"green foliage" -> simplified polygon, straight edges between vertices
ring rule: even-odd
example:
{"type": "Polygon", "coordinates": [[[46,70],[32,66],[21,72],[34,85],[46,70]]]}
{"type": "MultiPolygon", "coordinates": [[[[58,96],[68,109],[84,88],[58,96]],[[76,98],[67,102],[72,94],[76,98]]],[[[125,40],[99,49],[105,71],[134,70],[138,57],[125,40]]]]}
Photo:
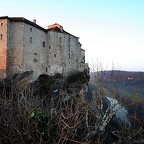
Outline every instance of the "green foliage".
{"type": "Polygon", "coordinates": [[[47,124],[48,122],[48,118],[46,114],[44,113],[39,109],[36,110],[30,113],[30,120],[31,120],[35,121],[38,127],[38,130],[41,134],[42,132],[42,137],[43,141],[48,141],[48,132],[47,134],[48,130],[47,124]]]}
{"type": "Polygon", "coordinates": [[[30,117],[30,121],[33,123],[34,122],[37,126],[35,130],[37,134],[37,130],[38,131],[38,135],[40,135],[37,137],[41,137],[42,134],[42,140],[47,143],[53,143],[55,138],[55,140],[60,137],[57,134],[59,129],[58,127],[59,123],[58,122],[61,117],[60,116],[58,113],[52,116],[52,118],[49,114],[49,116],[45,114],[45,113],[40,110],[42,109],[37,109],[33,111],[32,111],[29,116],[30,117]]]}

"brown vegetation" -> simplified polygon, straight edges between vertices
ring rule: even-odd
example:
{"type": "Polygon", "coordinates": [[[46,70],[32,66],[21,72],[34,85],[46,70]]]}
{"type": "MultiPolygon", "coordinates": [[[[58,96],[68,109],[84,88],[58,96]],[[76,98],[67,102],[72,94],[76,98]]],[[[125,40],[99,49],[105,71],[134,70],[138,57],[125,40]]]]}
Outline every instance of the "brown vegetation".
{"type": "MultiPolygon", "coordinates": [[[[34,83],[26,87],[26,89],[20,90],[17,87],[23,88],[19,85],[15,85],[12,81],[7,81],[7,85],[5,81],[1,81],[0,90],[0,96],[1,94],[0,103],[0,143],[5,144],[20,144],[18,143],[27,144],[72,144],[92,144],[96,143],[100,144],[105,143],[105,144],[114,142],[119,143],[143,143],[143,137],[144,125],[142,119],[136,115],[130,115],[129,118],[133,118],[133,123],[132,127],[128,127],[121,122],[120,123],[120,119],[115,119],[116,113],[122,107],[117,102],[112,106],[108,100],[106,96],[108,95],[108,89],[101,84],[103,83],[99,80],[95,81],[97,86],[89,94],[95,99],[91,101],[87,94],[89,90],[87,73],[83,73],[75,73],[71,75],[65,80],[61,75],[57,74],[56,76],[52,77],[44,75],[39,77],[39,79],[34,83]],[[114,107],[117,110],[113,111],[114,107]]],[[[129,107],[133,106],[139,103],[139,101],[126,101],[129,102],[124,104],[129,107]]],[[[116,92],[118,88],[113,89],[113,98],[116,98],[116,92]]],[[[137,112],[140,107],[136,106],[134,111],[137,112]]],[[[119,102],[121,104],[124,99],[122,97],[119,102]]]]}

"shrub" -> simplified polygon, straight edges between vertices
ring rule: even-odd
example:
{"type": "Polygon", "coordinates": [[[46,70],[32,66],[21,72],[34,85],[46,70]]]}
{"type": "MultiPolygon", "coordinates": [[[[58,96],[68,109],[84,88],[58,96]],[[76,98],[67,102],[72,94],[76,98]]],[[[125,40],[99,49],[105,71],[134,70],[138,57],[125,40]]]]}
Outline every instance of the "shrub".
{"type": "Polygon", "coordinates": [[[85,83],[89,81],[89,74],[85,71],[82,72],[78,71],[79,72],[74,72],[70,74],[67,78],[67,84],[76,83],[80,81],[80,82],[85,83]]]}
{"type": "Polygon", "coordinates": [[[55,73],[54,77],[57,78],[62,78],[64,76],[60,73],[55,73]]]}
{"type": "Polygon", "coordinates": [[[42,137],[43,141],[48,141],[48,125],[47,127],[48,122],[48,118],[46,114],[44,113],[39,109],[38,109],[36,110],[35,110],[30,113],[30,118],[31,122],[36,122],[37,126],[38,126],[37,129],[41,134],[42,132],[42,137]]]}
{"type": "Polygon", "coordinates": [[[39,76],[37,82],[38,80],[39,84],[45,87],[51,86],[54,82],[54,78],[52,76],[46,75],[42,74],[44,75],[41,75],[39,76]]]}

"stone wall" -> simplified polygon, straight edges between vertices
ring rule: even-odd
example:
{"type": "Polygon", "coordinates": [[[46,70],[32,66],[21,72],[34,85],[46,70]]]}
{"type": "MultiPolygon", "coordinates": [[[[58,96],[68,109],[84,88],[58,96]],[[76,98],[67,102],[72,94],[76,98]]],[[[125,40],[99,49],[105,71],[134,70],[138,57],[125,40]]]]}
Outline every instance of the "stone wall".
{"type": "Polygon", "coordinates": [[[12,78],[15,73],[19,73],[21,69],[21,66],[23,62],[23,47],[24,43],[23,39],[24,27],[24,23],[22,22],[17,23],[15,22],[9,22],[8,33],[7,35],[9,40],[8,43],[9,44],[7,48],[8,55],[7,56],[7,75],[12,78]]]}
{"type": "Polygon", "coordinates": [[[23,54],[23,58],[22,71],[26,71],[31,70],[33,71],[33,78],[35,79],[41,74],[47,74],[47,45],[48,47],[47,38],[47,33],[39,29],[27,24],[24,24],[24,44],[23,49],[24,47],[23,54]]]}
{"type": "Polygon", "coordinates": [[[50,74],[59,73],[64,73],[62,74],[67,75],[67,73],[74,70],[79,70],[80,68],[81,56],[81,46],[78,41],[78,38],[66,33],[63,33],[51,31],[49,32],[48,33],[48,38],[49,50],[49,58],[50,74]]]}
{"type": "MultiPolygon", "coordinates": [[[[81,71],[81,65],[82,57],[84,57],[85,53],[81,52],[81,45],[78,40],[78,38],[68,33],[62,29],[58,30],[49,29],[47,30],[42,28],[34,23],[27,20],[23,18],[13,18],[3,17],[5,18],[0,17],[0,70],[5,73],[9,77],[13,77],[17,73],[28,71],[33,71],[33,80],[36,80],[39,75],[42,74],[55,75],[53,74],[60,73],[66,75],[73,71],[81,71]]],[[[0,72],[0,77],[2,77],[1,74],[0,72]]]]}
{"type": "Polygon", "coordinates": [[[7,66],[6,64],[7,62],[6,58],[7,54],[7,19],[0,19],[0,75],[2,78],[6,76],[5,74],[7,66]]]}

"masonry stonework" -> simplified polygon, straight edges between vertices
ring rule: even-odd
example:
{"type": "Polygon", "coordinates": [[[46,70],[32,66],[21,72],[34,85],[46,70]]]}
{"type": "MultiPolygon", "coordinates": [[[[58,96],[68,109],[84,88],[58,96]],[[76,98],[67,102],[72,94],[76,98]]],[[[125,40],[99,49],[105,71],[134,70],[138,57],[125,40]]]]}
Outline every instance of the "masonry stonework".
{"type": "Polygon", "coordinates": [[[56,23],[48,27],[48,29],[44,29],[35,23],[36,21],[32,22],[24,18],[14,17],[11,18],[6,16],[4,17],[0,17],[0,71],[1,69],[0,77],[4,77],[6,76],[11,78],[17,73],[28,71],[33,71],[33,76],[32,80],[36,80],[40,74],[46,74],[53,75],[57,73],[60,73],[64,75],[68,75],[71,71],[81,71],[88,67],[84,60],[85,54],[85,50],[81,49],[81,45],[79,42],[79,38],[65,31],[64,31],[63,27],[56,23]]]}
{"type": "Polygon", "coordinates": [[[0,18],[0,75],[1,77],[5,77],[6,69],[6,64],[7,50],[7,19],[1,20],[0,18]]]}

